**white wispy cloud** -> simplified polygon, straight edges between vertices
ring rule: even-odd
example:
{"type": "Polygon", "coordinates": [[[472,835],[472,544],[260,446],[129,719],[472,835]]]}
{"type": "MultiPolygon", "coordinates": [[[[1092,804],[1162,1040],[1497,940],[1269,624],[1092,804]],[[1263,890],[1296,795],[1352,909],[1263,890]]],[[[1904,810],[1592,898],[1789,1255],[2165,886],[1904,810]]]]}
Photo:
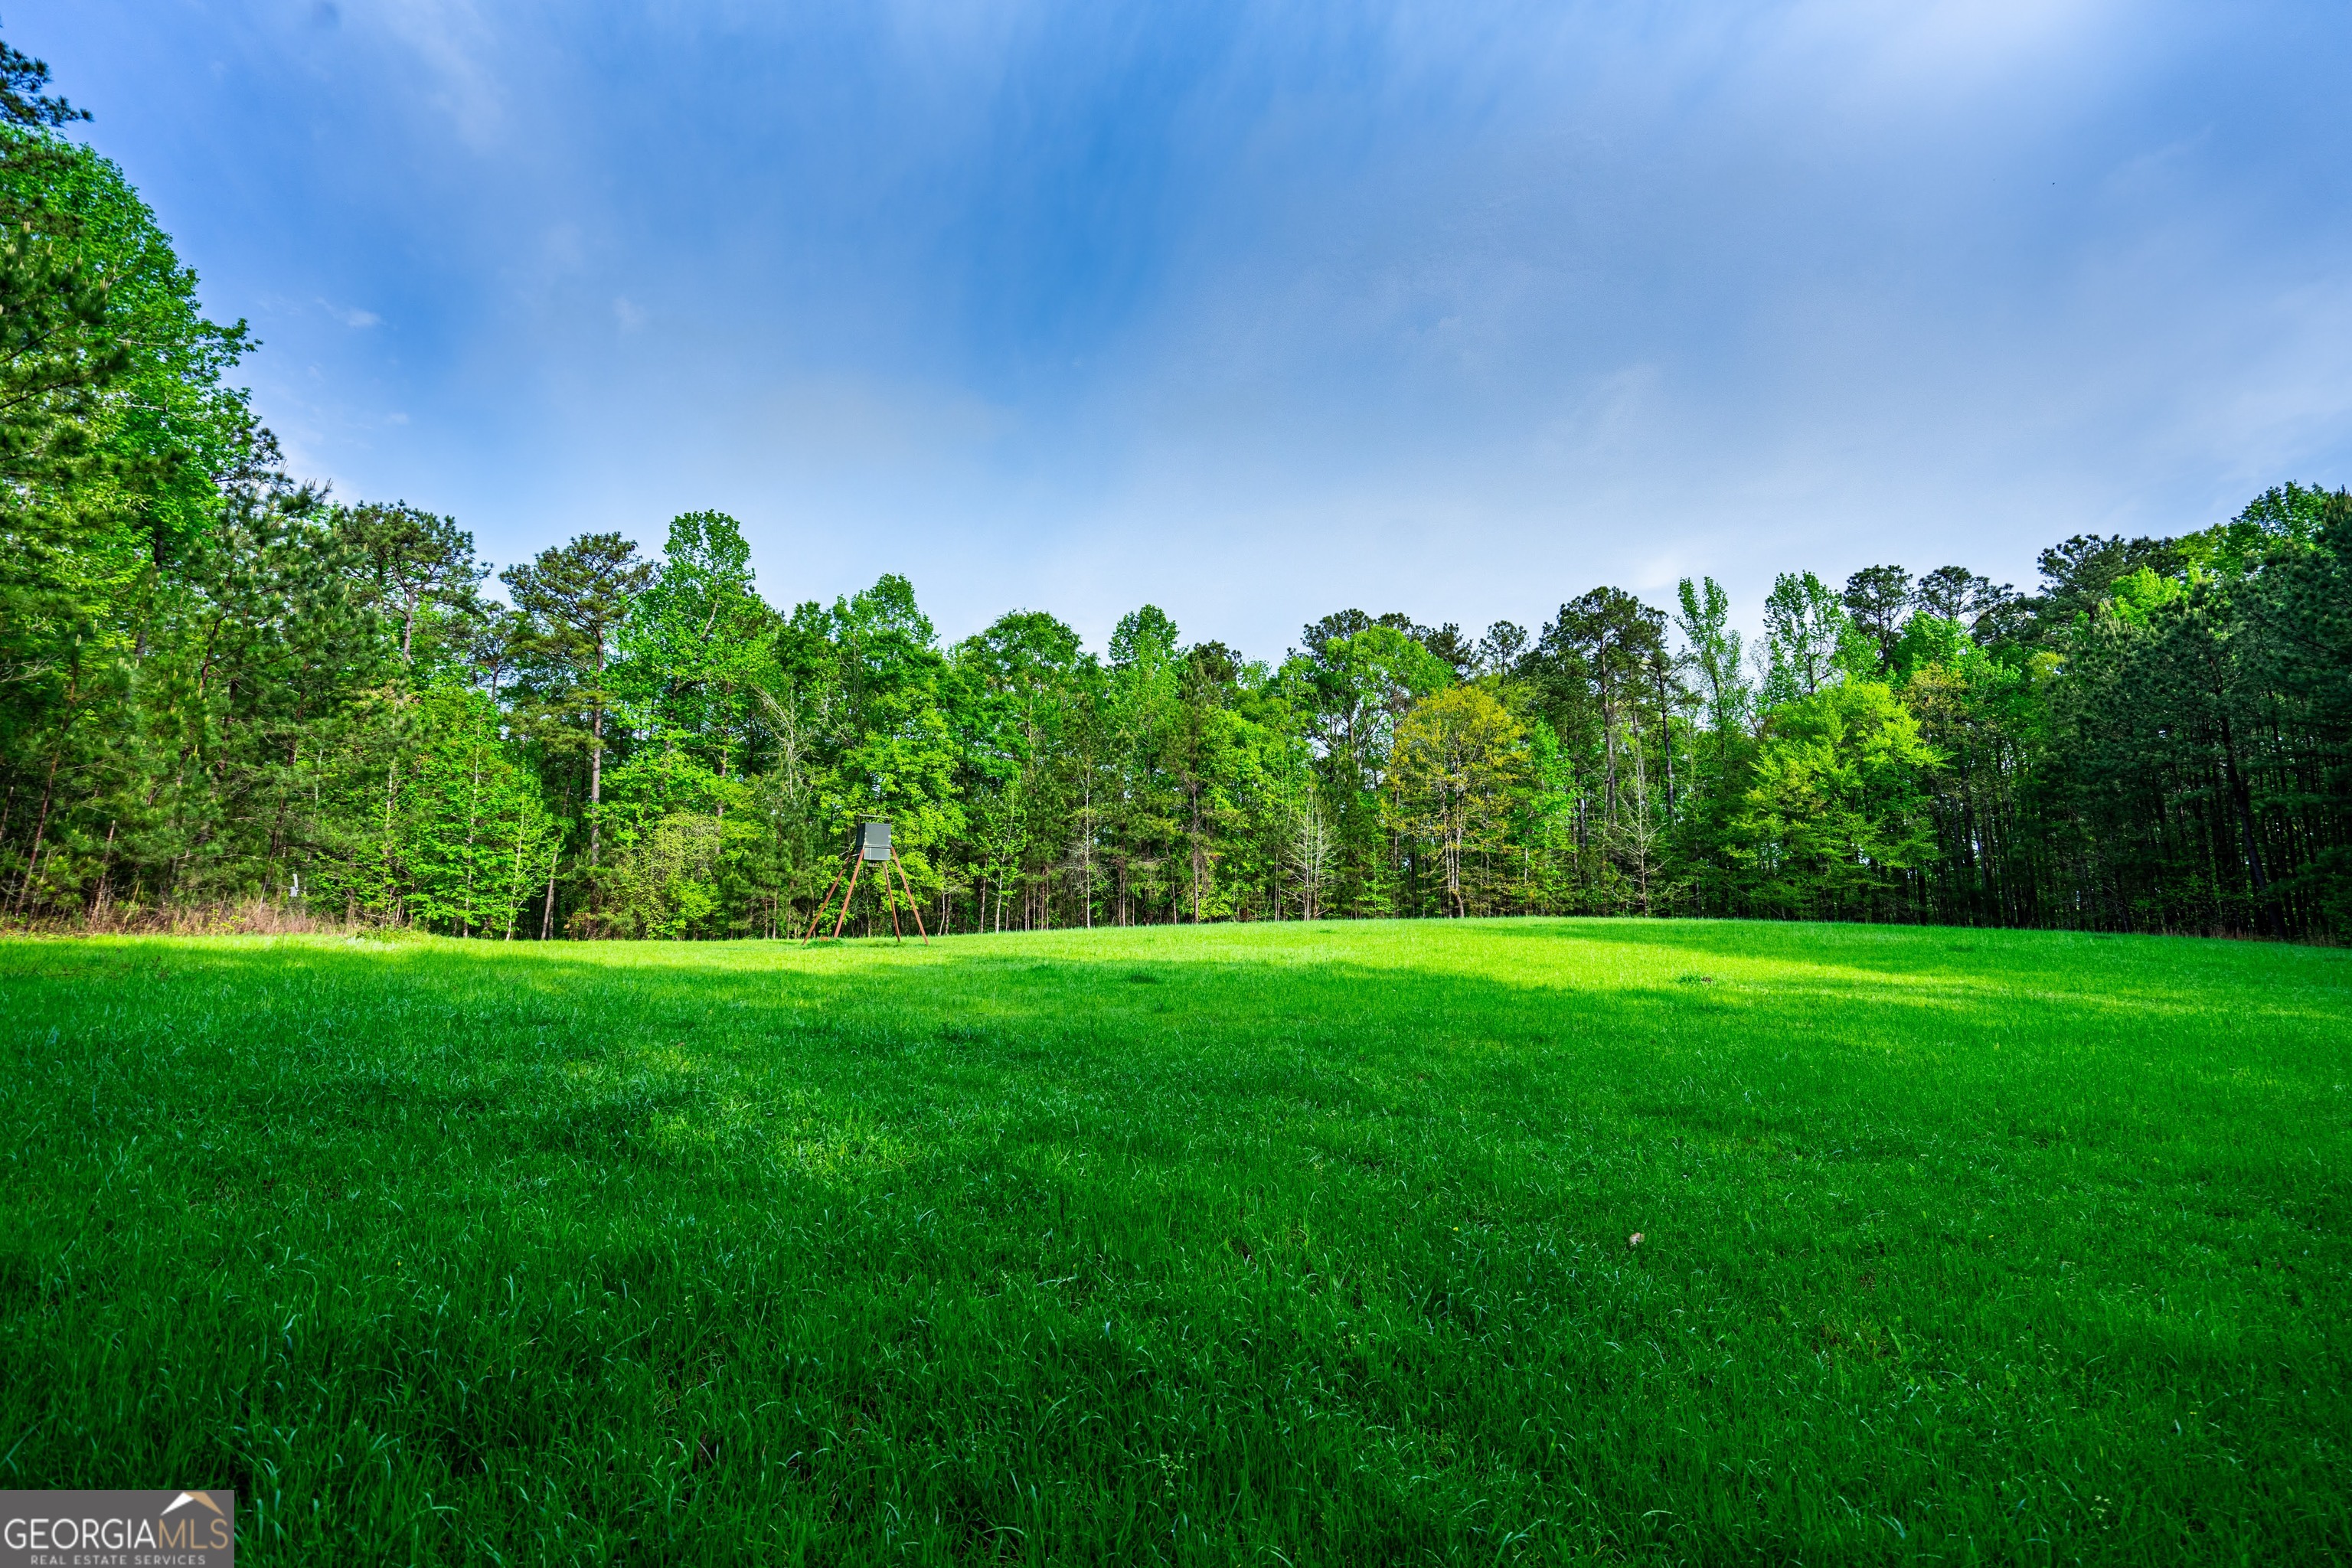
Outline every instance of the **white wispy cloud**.
{"type": "Polygon", "coordinates": [[[777,7],[740,0],[551,10],[513,0],[344,0],[338,27],[89,0],[41,19],[44,50],[161,212],[235,214],[189,244],[211,307],[232,320],[249,298],[370,301],[271,317],[255,385],[295,412],[300,455],[355,493],[404,494],[459,513],[504,560],[588,526],[656,537],[670,511],[717,504],[742,516],[779,595],[826,595],[906,568],[949,630],[1029,603],[1101,628],[1148,593],[1194,632],[1269,650],[1338,599],[1435,618],[1528,620],[1602,580],[1666,593],[1675,574],[1711,571],[1751,608],[1777,570],[1954,563],[2025,582],[2037,547],[2073,531],[2194,527],[2273,479],[2352,479],[2352,171],[2336,120],[2352,29],[2333,0],[2267,7],[2262,25],[2171,0],[1759,0],[1641,7],[1501,0],[1150,9],[1053,0],[892,0],[879,7],[777,7]],[[218,129],[206,157],[181,153],[190,125],[218,129]]]}

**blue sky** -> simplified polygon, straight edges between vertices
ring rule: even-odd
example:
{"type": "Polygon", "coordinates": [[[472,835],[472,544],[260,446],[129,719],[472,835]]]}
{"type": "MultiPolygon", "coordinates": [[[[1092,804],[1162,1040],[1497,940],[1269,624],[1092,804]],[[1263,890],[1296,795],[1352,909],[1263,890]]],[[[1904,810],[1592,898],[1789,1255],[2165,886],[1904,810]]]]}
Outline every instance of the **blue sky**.
{"type": "Polygon", "coordinates": [[[39,0],[5,8],[9,41],[46,59],[201,274],[212,313],[249,319],[265,343],[246,374],[298,473],[456,514],[499,563],[593,528],[658,544],[673,512],[715,506],[744,521],[771,600],[827,597],[900,570],[950,637],[1016,606],[1054,610],[1099,645],[1120,613],[1149,598],[1199,636],[1277,655],[1305,619],[1341,606],[1534,627],[1563,600],[1605,581],[1669,604],[1677,575],[1713,573],[1751,620],[1775,571],[1958,563],[2026,586],[2036,550],[2074,531],[2174,532],[2216,521],[2271,482],[2352,483],[2352,15],[2342,5],[1811,3],[1785,5],[926,3],[531,5],[459,0],[39,0]]]}

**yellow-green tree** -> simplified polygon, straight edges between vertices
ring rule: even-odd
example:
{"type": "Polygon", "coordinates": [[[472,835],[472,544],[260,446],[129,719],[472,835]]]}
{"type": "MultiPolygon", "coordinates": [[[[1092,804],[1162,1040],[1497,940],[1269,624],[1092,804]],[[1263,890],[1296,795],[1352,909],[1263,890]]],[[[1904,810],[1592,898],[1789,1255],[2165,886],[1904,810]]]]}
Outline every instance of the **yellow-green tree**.
{"type": "Polygon", "coordinates": [[[1526,731],[1484,684],[1452,687],[1423,700],[1398,723],[1391,751],[1388,783],[1391,822],[1401,831],[1436,843],[1444,868],[1446,898],[1456,916],[1467,913],[1462,889],[1462,865],[1465,848],[1475,847],[1482,836],[1506,819],[1512,795],[1527,773],[1526,731]]]}

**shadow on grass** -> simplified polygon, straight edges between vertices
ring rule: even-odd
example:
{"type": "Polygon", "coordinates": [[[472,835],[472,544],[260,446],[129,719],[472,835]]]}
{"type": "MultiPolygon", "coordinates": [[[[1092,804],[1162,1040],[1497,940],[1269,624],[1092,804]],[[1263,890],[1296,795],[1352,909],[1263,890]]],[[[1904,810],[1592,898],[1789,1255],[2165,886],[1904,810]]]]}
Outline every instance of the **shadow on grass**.
{"type": "Polygon", "coordinates": [[[1559,921],[1276,931],[1083,934],[835,950],[89,943],[68,973],[51,951],[0,950],[10,1228],[0,1248],[0,1412],[10,1485],[143,1484],[155,1474],[230,1476],[255,1502],[257,1559],[303,1560],[390,1530],[428,1560],[781,1556],[1118,1561],[1279,1552],[1292,1563],[1479,1554],[1905,1559],[1919,1551],[2115,1555],[2106,1499],[2131,1498],[2140,1556],[2278,1555],[2342,1534],[2335,1314],[2347,1268],[2342,1117],[2323,1121],[2341,1048],[2326,1018],[2281,1017],[2262,1052],[2200,995],[2263,950],[2191,954],[2171,990],[2099,959],[2069,997],[1994,952],[1819,937],[1823,929],[1559,921]]]}

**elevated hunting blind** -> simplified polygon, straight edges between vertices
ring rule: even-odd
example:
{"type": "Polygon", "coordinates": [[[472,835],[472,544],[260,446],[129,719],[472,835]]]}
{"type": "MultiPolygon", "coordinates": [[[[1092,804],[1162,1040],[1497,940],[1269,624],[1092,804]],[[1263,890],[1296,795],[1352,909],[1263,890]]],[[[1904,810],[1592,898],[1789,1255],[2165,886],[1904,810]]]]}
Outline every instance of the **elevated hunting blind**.
{"type": "MultiPolygon", "coordinates": [[[[843,894],[832,938],[838,941],[865,863],[872,863],[897,870],[908,909],[913,912],[922,942],[928,946],[928,935],[920,919],[920,909],[903,865],[897,858],[891,841],[891,825],[886,819],[864,822],[857,829],[855,841],[833,883],[815,910],[803,945],[813,942],[824,912],[845,875],[849,885],[843,894]]],[[[877,869],[883,897],[891,912],[894,934],[903,941],[898,921],[898,905],[893,901],[887,869],[877,869]]]]}

